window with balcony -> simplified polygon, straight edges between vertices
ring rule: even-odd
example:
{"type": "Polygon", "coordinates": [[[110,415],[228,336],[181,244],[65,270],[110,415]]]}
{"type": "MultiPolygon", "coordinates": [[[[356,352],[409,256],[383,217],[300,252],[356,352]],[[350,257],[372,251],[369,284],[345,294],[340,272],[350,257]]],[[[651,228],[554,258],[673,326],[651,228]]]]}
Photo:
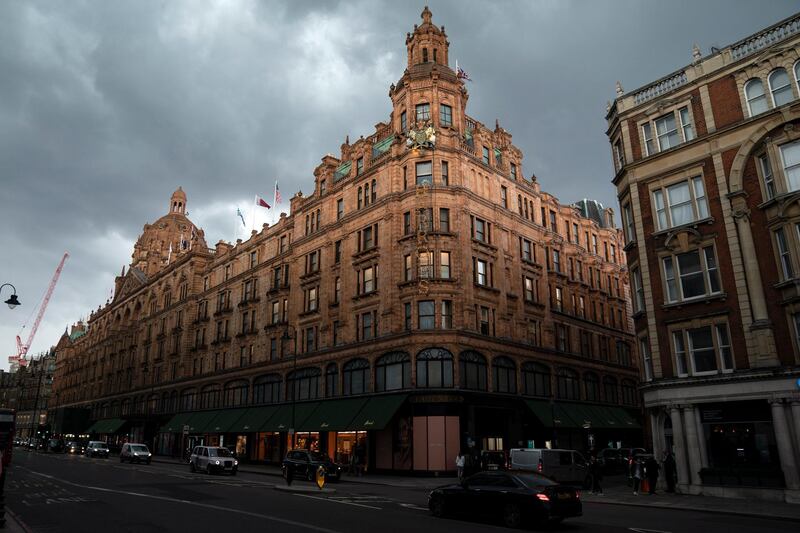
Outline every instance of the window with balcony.
{"type": "Polygon", "coordinates": [[[663,188],[657,189],[652,191],[658,229],[662,230],[686,224],[709,217],[709,212],[702,177],[698,176],[663,188]]]}
{"type": "Polygon", "coordinates": [[[714,246],[707,246],[702,248],[684,253],[668,256],[662,258],[663,271],[666,288],[666,302],[670,303],[708,296],[721,293],[721,288],[714,250],[714,246]]]}

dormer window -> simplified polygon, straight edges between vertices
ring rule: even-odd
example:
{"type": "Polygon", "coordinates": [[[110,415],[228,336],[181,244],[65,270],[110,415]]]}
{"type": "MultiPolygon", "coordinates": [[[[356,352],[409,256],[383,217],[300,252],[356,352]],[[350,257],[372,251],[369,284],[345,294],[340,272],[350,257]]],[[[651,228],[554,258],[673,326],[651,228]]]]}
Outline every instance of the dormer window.
{"type": "Polygon", "coordinates": [[[428,52],[427,48],[423,48],[423,62],[426,63],[428,62],[428,52]]]}

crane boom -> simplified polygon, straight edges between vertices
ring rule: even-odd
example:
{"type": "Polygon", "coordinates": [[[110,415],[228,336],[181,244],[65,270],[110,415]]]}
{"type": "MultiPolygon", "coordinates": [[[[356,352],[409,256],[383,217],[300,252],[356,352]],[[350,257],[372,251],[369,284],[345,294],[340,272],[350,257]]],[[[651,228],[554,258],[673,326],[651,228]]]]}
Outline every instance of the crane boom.
{"type": "Polygon", "coordinates": [[[37,315],[27,340],[23,345],[19,336],[17,338],[18,352],[17,357],[20,362],[24,360],[33,341],[55,287],[57,283],[66,260],[69,256],[68,252],[65,252],[52,278],[42,301],[37,315]]]}

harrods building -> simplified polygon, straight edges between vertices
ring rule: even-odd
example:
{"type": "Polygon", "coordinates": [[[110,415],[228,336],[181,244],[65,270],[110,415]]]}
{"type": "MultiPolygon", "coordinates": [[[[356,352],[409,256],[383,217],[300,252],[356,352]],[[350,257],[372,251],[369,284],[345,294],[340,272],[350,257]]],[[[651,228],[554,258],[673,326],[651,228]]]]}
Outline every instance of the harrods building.
{"type": "Polygon", "coordinates": [[[614,182],[620,199],[627,257],[633,288],[633,311],[643,373],[643,396],[656,454],[669,449],[676,453],[680,491],[800,502],[800,205],[800,14],[705,56],[695,46],[691,64],[628,94],[618,85],[618,96],[608,110],[608,134],[617,171],[614,182]]]}
{"type": "Polygon", "coordinates": [[[627,273],[621,231],[614,227],[612,212],[589,200],[566,206],[540,189],[535,177],[524,178],[522,154],[499,124],[491,129],[465,114],[468,95],[464,82],[449,66],[446,31],[432,23],[428,8],[407,38],[408,68],[390,89],[391,113],[371,134],[341,145],[340,156],[326,155],[314,172],[313,192],[291,197],[290,214],[241,241],[206,246],[205,234],[186,217],[187,195],[179,188],[172,196],[167,214],[146,227],[135,246],[130,266],[117,280],[113,299],[60,340],[53,393],[62,433],[87,433],[116,443],[126,440],[149,442],[159,454],[177,454],[198,442],[235,446],[238,454],[252,461],[279,462],[292,444],[292,428],[296,446],[321,450],[345,464],[356,448],[363,450],[367,471],[452,472],[457,453],[548,445],[585,449],[589,443],[642,444],[627,273]]]}

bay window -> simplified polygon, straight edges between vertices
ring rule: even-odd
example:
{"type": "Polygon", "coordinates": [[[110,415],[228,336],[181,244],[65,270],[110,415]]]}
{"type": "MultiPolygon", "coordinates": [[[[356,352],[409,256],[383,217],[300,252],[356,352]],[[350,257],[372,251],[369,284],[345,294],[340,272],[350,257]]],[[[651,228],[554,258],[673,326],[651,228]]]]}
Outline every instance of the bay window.
{"type": "Polygon", "coordinates": [[[695,134],[688,106],[684,106],[658,118],[653,121],[642,124],[642,129],[646,155],[652,155],[657,152],[669,149],[695,138],[695,134]]]}

